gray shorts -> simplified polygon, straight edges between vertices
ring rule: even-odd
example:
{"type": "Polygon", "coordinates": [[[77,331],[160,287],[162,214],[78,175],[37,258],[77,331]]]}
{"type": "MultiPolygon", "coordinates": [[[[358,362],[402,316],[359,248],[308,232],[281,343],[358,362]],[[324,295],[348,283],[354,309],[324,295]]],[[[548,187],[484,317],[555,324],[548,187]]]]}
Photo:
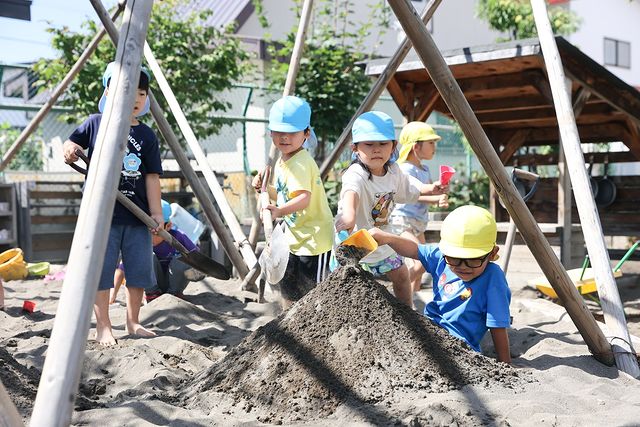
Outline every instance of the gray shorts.
{"type": "Polygon", "coordinates": [[[389,220],[389,227],[392,233],[398,235],[405,231],[415,236],[422,234],[427,230],[428,221],[411,217],[404,216],[400,215],[392,215],[389,220]]]}
{"type": "Polygon", "coordinates": [[[103,267],[99,283],[98,290],[105,290],[113,288],[114,273],[121,255],[128,287],[147,288],[155,285],[156,281],[153,266],[153,254],[151,234],[148,228],[143,225],[111,225],[103,267]]]}

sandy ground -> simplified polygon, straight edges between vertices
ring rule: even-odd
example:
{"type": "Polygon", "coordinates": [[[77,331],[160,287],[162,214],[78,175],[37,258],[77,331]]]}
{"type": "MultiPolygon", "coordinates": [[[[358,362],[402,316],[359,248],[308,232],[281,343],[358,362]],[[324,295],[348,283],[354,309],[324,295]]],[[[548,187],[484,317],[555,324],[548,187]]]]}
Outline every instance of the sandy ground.
{"type": "MultiPolygon", "coordinates": [[[[216,374],[223,380],[235,348],[254,350],[256,361],[247,365],[251,371],[260,367],[266,371],[279,361],[260,353],[257,335],[251,333],[275,319],[280,326],[292,322],[295,312],[281,316],[277,304],[245,301],[237,281],[223,282],[208,278],[187,287],[185,301],[166,295],[143,307],[141,313],[142,322],[157,332],[159,337],[144,339],[128,336],[124,329],[124,292],[110,310],[118,345],[103,349],[89,339],[73,421],[74,425],[146,426],[151,425],[201,426],[218,425],[258,425],[267,422],[313,425],[345,424],[366,425],[391,424],[423,426],[440,425],[582,426],[599,425],[638,425],[640,410],[640,383],[610,367],[603,366],[592,357],[569,317],[561,306],[539,296],[525,281],[513,283],[511,346],[518,382],[460,383],[447,390],[439,388],[400,386],[391,381],[386,385],[384,396],[371,395],[356,402],[339,399],[318,413],[299,411],[300,417],[272,417],[268,407],[279,390],[272,385],[254,384],[265,394],[251,399],[229,387],[227,392],[210,389],[198,399],[188,396],[190,387],[216,374]]],[[[63,281],[26,280],[5,282],[7,311],[0,313],[0,376],[27,423],[30,415],[63,281]],[[36,313],[26,315],[21,309],[24,299],[36,302],[36,313]]],[[[640,336],[640,267],[630,262],[625,267],[625,274],[618,282],[632,335],[640,336]]],[[[489,360],[469,369],[511,371],[489,360]]],[[[430,298],[430,288],[415,295],[418,309],[430,298]]],[[[359,336],[345,336],[338,342],[357,343],[359,336]]],[[[329,370],[336,380],[349,384],[338,371],[329,370]]],[[[452,358],[470,357],[465,351],[453,351],[452,358]]],[[[596,303],[588,302],[596,316],[601,317],[596,303]]],[[[382,371],[393,380],[393,366],[382,371]]],[[[414,353],[399,356],[410,361],[418,355],[414,353]]],[[[301,389],[312,386],[310,381],[296,385],[301,389]]],[[[384,308],[393,315],[397,310],[391,305],[384,308]]],[[[310,379],[316,379],[311,366],[307,371],[310,379]]],[[[303,401],[290,401],[291,405],[305,405],[303,401]]],[[[365,357],[354,350],[353,357],[365,357]]],[[[411,363],[395,370],[407,370],[411,363]]],[[[268,294],[269,299],[275,300],[276,294],[268,294]]],[[[485,352],[491,357],[490,344],[485,352]]],[[[416,384],[426,381],[416,377],[416,384]]],[[[244,374],[236,369],[235,375],[244,374]]]]}

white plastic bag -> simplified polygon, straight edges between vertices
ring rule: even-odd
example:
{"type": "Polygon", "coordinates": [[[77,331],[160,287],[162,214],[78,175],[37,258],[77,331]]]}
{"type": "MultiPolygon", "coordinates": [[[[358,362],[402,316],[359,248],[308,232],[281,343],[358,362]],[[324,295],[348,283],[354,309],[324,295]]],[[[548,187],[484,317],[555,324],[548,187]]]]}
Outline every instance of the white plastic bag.
{"type": "Polygon", "coordinates": [[[285,224],[276,224],[271,237],[271,240],[263,251],[258,261],[267,281],[271,284],[276,284],[281,281],[284,276],[288,264],[289,254],[289,246],[286,239],[284,231],[285,224]]]}

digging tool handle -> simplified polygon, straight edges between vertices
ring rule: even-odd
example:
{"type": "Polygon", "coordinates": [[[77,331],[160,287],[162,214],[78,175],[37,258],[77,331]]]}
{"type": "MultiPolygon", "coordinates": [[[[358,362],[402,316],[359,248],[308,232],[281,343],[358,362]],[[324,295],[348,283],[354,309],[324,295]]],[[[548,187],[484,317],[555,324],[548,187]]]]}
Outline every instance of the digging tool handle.
{"type": "MultiPolygon", "coordinates": [[[[188,255],[189,251],[176,239],[172,235],[162,228],[158,229],[159,224],[151,217],[123,194],[118,191],[116,194],[116,200],[131,212],[149,228],[157,229],[157,234],[184,255],[188,255]]],[[[76,155],[84,161],[88,166],[89,160],[85,154],[81,150],[76,150],[76,155]]],[[[73,168],[82,173],[86,174],[86,170],[74,164],[70,164],[73,168]]]]}
{"type": "Polygon", "coordinates": [[[271,211],[265,208],[270,202],[268,190],[268,184],[271,170],[270,166],[266,166],[262,178],[262,186],[260,195],[260,199],[262,211],[263,224],[264,230],[265,240],[269,243],[273,230],[273,223],[271,211]]]}

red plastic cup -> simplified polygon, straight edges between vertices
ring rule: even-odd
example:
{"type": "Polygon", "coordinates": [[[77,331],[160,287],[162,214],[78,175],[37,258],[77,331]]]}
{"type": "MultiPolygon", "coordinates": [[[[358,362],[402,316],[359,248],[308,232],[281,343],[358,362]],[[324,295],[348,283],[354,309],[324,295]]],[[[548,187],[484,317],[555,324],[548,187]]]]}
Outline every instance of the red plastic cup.
{"type": "Polygon", "coordinates": [[[25,311],[29,313],[33,313],[35,309],[36,305],[36,303],[32,301],[28,301],[28,300],[23,302],[23,311],[25,311]]]}
{"type": "Polygon", "coordinates": [[[455,173],[456,172],[454,168],[449,166],[444,165],[440,165],[440,176],[439,180],[442,186],[443,185],[447,185],[455,173]]]}

